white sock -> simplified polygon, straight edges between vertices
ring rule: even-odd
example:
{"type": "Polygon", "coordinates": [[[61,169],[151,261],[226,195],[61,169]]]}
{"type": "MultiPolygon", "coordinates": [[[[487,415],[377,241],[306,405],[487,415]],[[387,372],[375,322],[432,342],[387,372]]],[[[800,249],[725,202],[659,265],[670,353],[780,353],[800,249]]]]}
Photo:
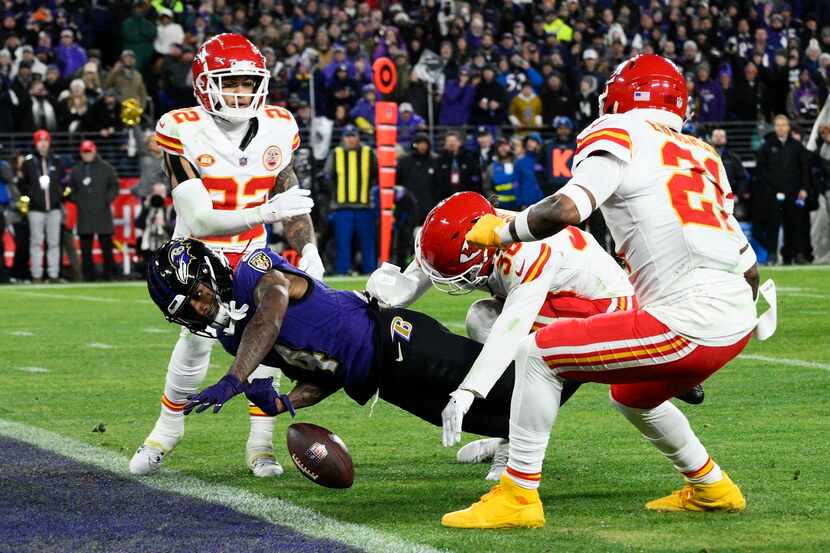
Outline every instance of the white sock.
{"type": "MultiPolygon", "coordinates": [[[[247,452],[261,452],[270,453],[273,449],[273,431],[276,417],[270,417],[252,403],[249,402],[248,406],[250,425],[250,431],[246,447],[247,452]]],[[[274,385],[275,389],[279,390],[279,386],[281,373],[279,369],[263,365],[259,365],[249,377],[249,381],[259,378],[263,378],[274,377],[274,385]]]]}
{"type": "Polygon", "coordinates": [[[511,402],[509,453],[506,475],[520,486],[527,489],[535,489],[539,487],[543,462],[551,430],[557,416],[562,388],[562,383],[544,362],[535,343],[535,333],[523,339],[518,350],[515,363],[516,368],[515,381],[511,402]]]}
{"type": "Polygon", "coordinates": [[[187,401],[187,396],[195,393],[205,377],[210,361],[210,355],[214,340],[194,335],[183,328],[180,336],[171,354],[166,377],[164,391],[161,401],[160,415],[152,431],[144,442],[154,442],[166,450],[171,450],[184,434],[184,420],[183,409],[187,401]]]}
{"type": "Polygon", "coordinates": [[[651,409],[641,409],[625,406],[611,397],[611,401],[624,417],[636,427],[648,441],[652,443],[691,483],[713,483],[722,479],[722,473],[718,465],[712,461],[703,445],[692,430],[686,417],[672,402],[666,401],[651,409]]]}

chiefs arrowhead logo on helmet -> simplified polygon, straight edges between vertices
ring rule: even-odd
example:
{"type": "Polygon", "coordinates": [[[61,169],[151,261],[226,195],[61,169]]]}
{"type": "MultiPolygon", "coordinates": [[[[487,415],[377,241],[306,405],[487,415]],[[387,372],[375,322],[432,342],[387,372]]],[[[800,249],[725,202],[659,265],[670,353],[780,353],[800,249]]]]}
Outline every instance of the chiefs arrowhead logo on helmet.
{"type": "Polygon", "coordinates": [[[494,249],[484,249],[472,246],[465,240],[465,235],[479,218],[486,214],[495,214],[495,208],[482,196],[474,192],[459,192],[442,201],[432,209],[426,218],[419,235],[416,239],[416,258],[421,268],[430,278],[432,282],[438,289],[453,294],[467,293],[483,285],[486,281],[492,269],[494,249]]]}

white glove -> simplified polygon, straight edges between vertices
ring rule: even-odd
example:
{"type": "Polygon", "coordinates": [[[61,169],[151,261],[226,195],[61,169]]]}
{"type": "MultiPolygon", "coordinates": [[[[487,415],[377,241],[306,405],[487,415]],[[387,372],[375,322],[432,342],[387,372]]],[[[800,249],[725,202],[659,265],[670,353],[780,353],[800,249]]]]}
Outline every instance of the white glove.
{"type": "Polygon", "coordinates": [[[311,191],[295,186],[286,191],[275,195],[262,205],[257,207],[258,213],[261,218],[263,223],[268,224],[274,223],[280,220],[300,215],[308,214],[315,203],[310,197],[311,191]]]}
{"type": "Polygon", "coordinates": [[[322,280],[324,275],[325,269],[316,246],[310,243],[304,246],[301,253],[301,257],[298,268],[316,280],[322,280]]]}
{"type": "Polygon", "coordinates": [[[381,267],[375,270],[370,276],[366,284],[366,290],[373,298],[377,299],[380,306],[386,308],[397,305],[393,297],[399,292],[398,287],[403,278],[400,268],[396,265],[384,261],[381,267]]]}
{"type": "Polygon", "coordinates": [[[462,389],[458,389],[450,394],[450,400],[442,412],[443,432],[442,444],[446,447],[450,447],[460,442],[462,429],[463,418],[468,411],[475,398],[472,392],[462,389]]]}

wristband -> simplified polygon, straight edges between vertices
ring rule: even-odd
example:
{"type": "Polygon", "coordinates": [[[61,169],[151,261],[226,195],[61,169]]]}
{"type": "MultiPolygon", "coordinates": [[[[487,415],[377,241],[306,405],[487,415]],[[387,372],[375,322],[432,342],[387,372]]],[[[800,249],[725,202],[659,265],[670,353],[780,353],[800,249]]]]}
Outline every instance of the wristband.
{"type": "Polygon", "coordinates": [[[538,240],[538,238],[534,236],[530,230],[528,220],[529,213],[532,206],[517,214],[513,220],[513,224],[515,231],[516,241],[529,242],[538,240]]]}
{"type": "Polygon", "coordinates": [[[292,417],[296,417],[296,411],[294,407],[287,394],[279,394],[278,392],[277,397],[279,398],[283,405],[291,415],[292,417]]]}

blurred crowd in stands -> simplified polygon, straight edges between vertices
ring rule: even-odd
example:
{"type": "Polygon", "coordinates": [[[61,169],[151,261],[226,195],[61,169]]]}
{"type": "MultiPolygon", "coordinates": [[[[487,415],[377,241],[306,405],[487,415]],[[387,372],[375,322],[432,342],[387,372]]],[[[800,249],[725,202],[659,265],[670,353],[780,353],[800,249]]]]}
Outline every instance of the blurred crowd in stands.
{"type": "MultiPolygon", "coordinates": [[[[830,2],[823,0],[544,0],[262,1],[248,2],[162,0],[129,2],[43,1],[5,0],[0,35],[0,167],[0,221],[16,244],[12,276],[19,281],[62,278],[55,265],[68,258],[76,235],[85,254],[63,276],[93,279],[97,272],[90,254],[93,242],[101,248],[104,279],[119,273],[112,258],[112,217],[108,222],[99,207],[113,200],[118,177],[139,177],[132,191],[142,206],[134,250],[150,252],[170,233],[173,217],[156,146],[148,136],[158,116],[171,109],[194,105],[190,64],[202,41],[220,32],[238,32],[250,38],[264,53],[271,76],[268,102],[289,107],[301,128],[303,143],[295,162],[301,185],[312,189],[318,205],[315,220],[329,273],[365,272],[373,269],[377,246],[376,171],[350,171],[348,152],[374,145],[374,103],[381,99],[372,83],[371,63],[385,55],[397,66],[398,86],[385,100],[398,101],[398,176],[394,260],[403,265],[412,255],[413,233],[435,202],[458,190],[478,190],[513,210],[529,205],[568,182],[576,135],[597,117],[602,85],[618,63],[637,53],[657,53],[672,59],[686,76],[693,106],[685,131],[709,139],[721,152],[737,197],[737,213],[761,258],[769,263],[807,263],[830,254],[826,193],[830,172],[830,113],[825,109],[830,73],[830,2]],[[338,186],[351,177],[370,190],[355,199],[338,194],[338,186]],[[731,147],[731,137],[749,128],[751,137],[737,156],[731,147]],[[66,198],[79,206],[71,229],[60,212],[66,198]],[[59,147],[44,150],[44,130],[59,147]],[[95,217],[83,206],[95,197],[95,217]]],[[[587,227],[613,252],[601,216],[594,216],[587,227]]],[[[8,281],[10,270],[0,263],[0,281],[8,281]]],[[[365,148],[370,166],[376,167],[372,148],[365,148]]]]}

